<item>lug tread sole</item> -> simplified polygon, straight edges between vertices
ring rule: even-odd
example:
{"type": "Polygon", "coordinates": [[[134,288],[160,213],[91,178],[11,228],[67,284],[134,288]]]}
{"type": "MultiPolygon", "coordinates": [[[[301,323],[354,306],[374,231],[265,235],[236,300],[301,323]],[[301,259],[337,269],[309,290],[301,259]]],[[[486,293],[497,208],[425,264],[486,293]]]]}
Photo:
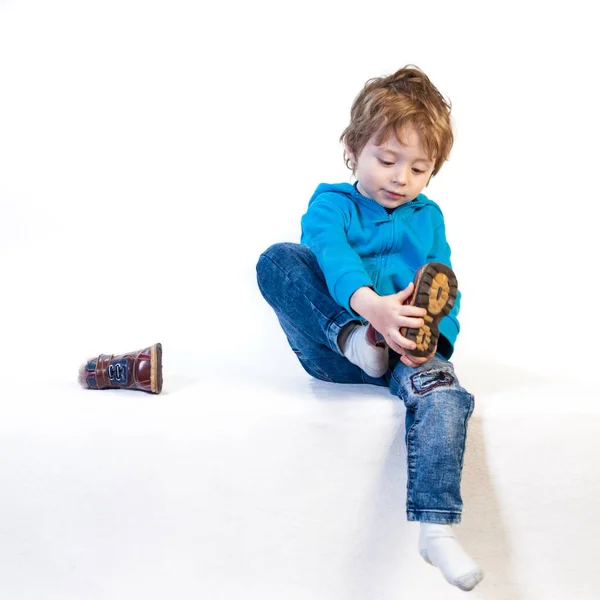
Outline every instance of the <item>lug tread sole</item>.
{"type": "Polygon", "coordinates": [[[427,313],[424,318],[425,324],[420,328],[401,328],[401,334],[408,339],[415,342],[417,346],[416,350],[407,351],[407,354],[417,357],[427,357],[432,353],[437,344],[439,337],[439,324],[442,319],[449,314],[453,307],[457,297],[458,289],[457,279],[452,269],[441,263],[433,262],[424,266],[415,282],[415,289],[409,304],[415,306],[426,309],[427,313]]]}

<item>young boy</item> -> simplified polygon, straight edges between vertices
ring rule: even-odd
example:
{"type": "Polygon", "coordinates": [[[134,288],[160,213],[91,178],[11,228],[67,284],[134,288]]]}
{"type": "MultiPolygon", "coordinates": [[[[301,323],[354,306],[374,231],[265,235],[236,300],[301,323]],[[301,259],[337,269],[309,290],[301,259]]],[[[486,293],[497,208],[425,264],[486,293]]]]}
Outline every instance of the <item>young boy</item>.
{"type": "Polygon", "coordinates": [[[467,424],[474,407],[474,397],[461,387],[450,362],[459,328],[457,319],[460,299],[451,265],[442,212],[438,206],[421,193],[449,156],[453,141],[449,105],[422,70],[410,65],[389,76],[369,80],[352,104],[350,124],[342,134],[346,163],[357,180],[354,184],[319,184],[303,217],[301,244],[274,244],[261,255],[256,268],[260,292],[275,311],[289,343],[305,370],[317,379],[340,383],[368,383],[387,387],[406,405],[407,483],[407,520],[420,522],[419,552],[426,561],[438,567],[449,583],[470,591],[483,579],[483,573],[457,542],[450,525],[461,521],[462,503],[460,488],[467,424]],[[435,316],[430,305],[439,301],[445,310],[435,316]]]}

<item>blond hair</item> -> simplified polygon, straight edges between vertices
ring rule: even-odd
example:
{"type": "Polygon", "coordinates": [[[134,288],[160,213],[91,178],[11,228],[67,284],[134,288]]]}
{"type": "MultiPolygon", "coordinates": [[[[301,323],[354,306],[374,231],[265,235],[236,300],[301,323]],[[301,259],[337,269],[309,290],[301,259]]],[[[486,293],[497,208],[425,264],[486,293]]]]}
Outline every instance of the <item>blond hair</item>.
{"type": "Polygon", "coordinates": [[[450,119],[451,103],[443,97],[424,72],[414,65],[407,65],[392,75],[370,79],[352,103],[350,123],[339,138],[345,147],[344,158],[348,167],[354,170],[348,155],[350,152],[356,160],[371,137],[376,134],[375,145],[382,145],[393,133],[401,143],[403,130],[410,123],[420,135],[424,149],[434,163],[433,176],[437,174],[444,162],[448,159],[454,140],[450,119]]]}

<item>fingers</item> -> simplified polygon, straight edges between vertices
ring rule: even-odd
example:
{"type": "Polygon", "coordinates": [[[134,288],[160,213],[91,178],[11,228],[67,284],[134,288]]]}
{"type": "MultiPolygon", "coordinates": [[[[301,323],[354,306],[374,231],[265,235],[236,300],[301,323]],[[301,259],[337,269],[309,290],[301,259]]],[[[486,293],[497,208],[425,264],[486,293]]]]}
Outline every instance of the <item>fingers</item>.
{"type": "Polygon", "coordinates": [[[396,300],[400,303],[401,313],[402,315],[407,316],[422,317],[428,313],[425,309],[410,305],[411,304],[404,305],[404,302],[409,299],[412,295],[414,291],[414,284],[412,281],[407,287],[396,294],[396,300]]]}
{"type": "Polygon", "coordinates": [[[406,365],[413,368],[419,367],[421,363],[420,363],[418,358],[408,355],[404,349],[401,353],[401,357],[400,360],[406,365]]]}
{"type": "Polygon", "coordinates": [[[415,368],[420,366],[426,363],[432,357],[416,357],[408,355],[402,355],[400,359],[403,363],[410,367],[415,368]]]}
{"type": "Polygon", "coordinates": [[[405,350],[402,350],[400,359],[402,363],[410,367],[415,368],[420,366],[425,363],[433,357],[435,353],[435,350],[429,357],[418,357],[412,356],[407,354],[405,350]]]}
{"type": "MultiPolygon", "coordinates": [[[[424,319],[415,317],[401,317],[399,320],[399,327],[404,327],[416,329],[421,329],[424,325],[424,319]]],[[[424,310],[423,308],[418,310],[424,310]]]]}
{"type": "Polygon", "coordinates": [[[400,357],[400,361],[404,363],[406,365],[413,368],[420,366],[420,365],[412,361],[408,356],[404,355],[400,357]]]}
{"type": "Polygon", "coordinates": [[[409,298],[412,294],[414,290],[414,283],[412,282],[403,290],[402,290],[396,294],[397,299],[402,303],[409,298]]]}
{"type": "Polygon", "coordinates": [[[399,354],[404,355],[406,352],[406,350],[414,350],[416,347],[416,343],[408,339],[401,335],[399,330],[395,330],[386,337],[386,341],[389,347],[393,350],[399,354]]]}
{"type": "Polygon", "coordinates": [[[421,308],[416,306],[406,305],[402,305],[399,309],[400,315],[404,317],[423,317],[427,314],[427,310],[425,308],[421,308]]]}

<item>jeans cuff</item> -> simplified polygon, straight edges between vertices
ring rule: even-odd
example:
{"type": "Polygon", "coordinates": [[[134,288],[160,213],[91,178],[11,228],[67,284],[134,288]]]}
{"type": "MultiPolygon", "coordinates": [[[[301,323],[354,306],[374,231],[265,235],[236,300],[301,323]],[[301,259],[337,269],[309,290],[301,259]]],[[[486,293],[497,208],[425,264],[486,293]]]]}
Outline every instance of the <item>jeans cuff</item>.
{"type": "Polygon", "coordinates": [[[461,513],[444,511],[432,511],[422,510],[424,511],[407,510],[407,521],[413,521],[444,524],[457,524],[461,522],[461,513]]]}
{"type": "Polygon", "coordinates": [[[338,344],[338,337],[340,332],[344,326],[353,321],[362,322],[347,311],[343,310],[335,316],[329,323],[326,331],[326,335],[330,348],[334,351],[343,356],[343,354],[338,344]]]}

